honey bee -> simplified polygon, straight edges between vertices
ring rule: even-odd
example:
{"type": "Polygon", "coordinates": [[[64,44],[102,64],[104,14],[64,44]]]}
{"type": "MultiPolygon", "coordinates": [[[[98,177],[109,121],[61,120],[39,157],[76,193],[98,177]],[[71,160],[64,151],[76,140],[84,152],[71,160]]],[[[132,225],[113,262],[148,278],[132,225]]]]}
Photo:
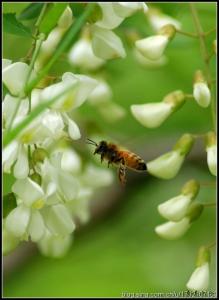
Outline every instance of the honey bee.
{"type": "Polygon", "coordinates": [[[99,154],[101,157],[101,164],[103,160],[109,161],[108,162],[108,166],[109,168],[110,164],[114,164],[118,166],[118,176],[120,181],[122,185],[125,185],[126,181],[126,168],[136,171],[146,171],[147,167],[143,159],[134,153],[131,152],[127,150],[125,150],[121,148],[115,144],[106,142],[107,141],[100,141],[99,144],[89,139],[87,139],[87,143],[96,146],[95,150],[93,154],[99,154]]]}

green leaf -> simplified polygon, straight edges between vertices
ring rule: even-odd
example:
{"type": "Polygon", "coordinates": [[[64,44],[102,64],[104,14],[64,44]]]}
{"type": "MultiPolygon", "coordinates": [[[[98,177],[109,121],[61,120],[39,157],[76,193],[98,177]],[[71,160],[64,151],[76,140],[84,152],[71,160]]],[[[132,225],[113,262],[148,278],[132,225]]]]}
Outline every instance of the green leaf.
{"type": "Polygon", "coordinates": [[[43,6],[43,3],[31,3],[30,5],[23,10],[20,14],[18,18],[20,20],[30,20],[35,18],[39,15],[41,10],[43,6]]]}
{"type": "Polygon", "coordinates": [[[12,2],[14,3],[7,2],[3,2],[5,3],[2,3],[3,12],[4,14],[7,13],[14,13],[18,14],[26,8],[30,3],[26,2],[27,3],[18,3],[12,2]]]}
{"type": "Polygon", "coordinates": [[[69,3],[54,3],[50,9],[48,10],[43,19],[40,25],[39,30],[42,33],[49,34],[51,30],[55,27],[60,17],[64,11],[68,4],[69,3]]]}
{"type": "Polygon", "coordinates": [[[3,218],[6,218],[9,213],[17,206],[16,203],[16,198],[14,194],[14,193],[10,192],[12,193],[9,193],[3,196],[3,218]]]}
{"type": "Polygon", "coordinates": [[[3,14],[3,28],[4,32],[16,35],[25,37],[29,37],[31,36],[31,32],[29,28],[25,26],[20,22],[16,19],[15,13],[6,13],[8,14],[3,14]]]}

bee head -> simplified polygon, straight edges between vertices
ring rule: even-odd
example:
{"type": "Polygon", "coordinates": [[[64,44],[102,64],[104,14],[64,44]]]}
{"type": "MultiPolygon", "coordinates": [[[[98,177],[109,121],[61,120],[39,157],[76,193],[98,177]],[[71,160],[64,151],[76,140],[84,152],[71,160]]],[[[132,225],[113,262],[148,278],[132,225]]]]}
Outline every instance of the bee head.
{"type": "Polygon", "coordinates": [[[101,141],[97,146],[95,150],[94,154],[100,154],[105,152],[107,148],[107,143],[105,141],[101,141]]]}

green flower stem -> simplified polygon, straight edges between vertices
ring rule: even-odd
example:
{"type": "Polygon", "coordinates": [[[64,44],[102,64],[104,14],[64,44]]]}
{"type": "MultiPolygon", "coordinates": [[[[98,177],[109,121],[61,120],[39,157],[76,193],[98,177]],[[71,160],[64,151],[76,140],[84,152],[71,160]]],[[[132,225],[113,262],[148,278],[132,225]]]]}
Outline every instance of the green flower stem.
{"type": "Polygon", "coordinates": [[[214,202],[210,203],[208,203],[204,204],[203,202],[203,205],[205,207],[215,207],[216,205],[216,203],[214,202]]]}
{"type": "Polygon", "coordinates": [[[199,37],[201,52],[203,60],[205,66],[205,70],[207,79],[207,83],[208,81],[211,92],[211,110],[212,118],[213,128],[214,132],[216,128],[216,111],[214,94],[214,90],[213,90],[211,82],[212,82],[211,77],[209,63],[209,56],[206,44],[205,38],[205,34],[203,31],[198,15],[196,8],[194,3],[189,3],[191,12],[196,29],[198,37],[199,37]]]}
{"type": "MultiPolygon", "coordinates": [[[[26,116],[26,118],[10,131],[7,131],[3,139],[3,144],[4,148],[6,146],[18,136],[20,132],[36,118],[41,113],[48,107],[53,104],[62,96],[71,90],[72,90],[72,86],[70,87],[67,88],[67,89],[51,99],[50,101],[44,102],[42,101],[40,105],[38,105],[35,109],[31,111],[31,113],[26,116]]],[[[76,87],[77,83],[75,86],[76,87]]]]}
{"type": "Polygon", "coordinates": [[[176,29],[176,33],[180,33],[179,34],[187,36],[193,38],[198,38],[198,35],[193,33],[187,32],[181,31],[183,30],[176,29]]]}
{"type": "Polygon", "coordinates": [[[89,3],[86,7],[84,12],[72,25],[66,33],[62,40],[60,42],[54,54],[46,65],[41,71],[36,78],[31,81],[27,86],[25,90],[25,93],[29,93],[48,72],[50,69],[61,55],[68,47],[74,43],[82,27],[86,22],[89,16],[92,12],[93,11],[96,4],[94,3],[89,3]]]}

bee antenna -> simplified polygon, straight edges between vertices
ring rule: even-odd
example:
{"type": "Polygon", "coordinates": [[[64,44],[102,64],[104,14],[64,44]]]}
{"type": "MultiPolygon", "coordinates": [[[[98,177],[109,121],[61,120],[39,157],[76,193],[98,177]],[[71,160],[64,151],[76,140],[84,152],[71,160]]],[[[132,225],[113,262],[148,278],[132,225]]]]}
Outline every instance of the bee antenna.
{"type": "Polygon", "coordinates": [[[97,143],[92,140],[88,138],[87,139],[86,143],[89,144],[96,146],[98,146],[97,143]]]}

